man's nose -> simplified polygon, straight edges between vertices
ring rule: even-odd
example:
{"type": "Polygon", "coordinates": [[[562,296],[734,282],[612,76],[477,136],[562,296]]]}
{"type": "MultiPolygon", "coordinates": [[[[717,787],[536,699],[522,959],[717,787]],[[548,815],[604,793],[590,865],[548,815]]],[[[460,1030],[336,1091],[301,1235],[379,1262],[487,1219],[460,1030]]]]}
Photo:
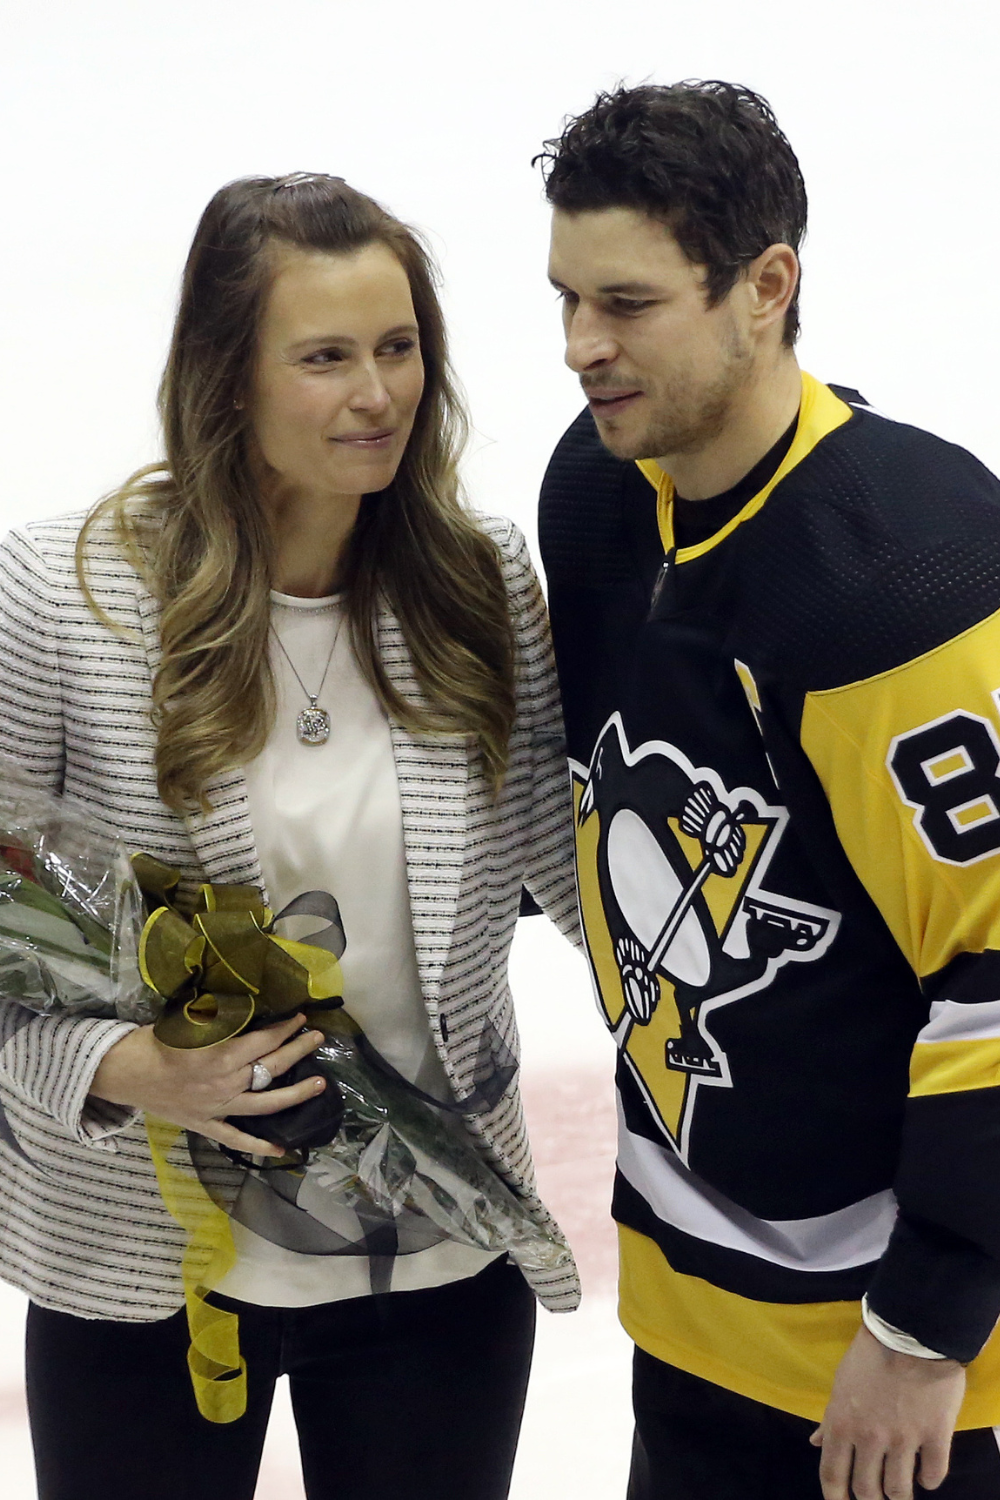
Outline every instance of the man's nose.
{"type": "Polygon", "coordinates": [[[580,305],[573,310],[566,329],[566,343],[565,362],[574,372],[581,374],[597,365],[612,362],[619,352],[617,343],[602,316],[580,305]]]}

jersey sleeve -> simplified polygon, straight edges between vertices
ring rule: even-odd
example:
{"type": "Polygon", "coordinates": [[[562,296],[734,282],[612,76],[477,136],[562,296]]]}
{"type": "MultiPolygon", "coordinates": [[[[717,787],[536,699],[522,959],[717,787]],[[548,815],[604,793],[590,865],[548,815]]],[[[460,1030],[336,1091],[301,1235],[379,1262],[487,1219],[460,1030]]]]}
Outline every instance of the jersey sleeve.
{"type": "Polygon", "coordinates": [[[930,1348],[966,1362],[976,1356],[1000,1316],[1000,611],[915,659],[868,679],[804,695],[800,741],[824,788],[841,845],[920,982],[928,1013],[912,1050],[901,1158],[896,1184],[899,1220],[867,1294],[874,1313],[930,1348]]]}

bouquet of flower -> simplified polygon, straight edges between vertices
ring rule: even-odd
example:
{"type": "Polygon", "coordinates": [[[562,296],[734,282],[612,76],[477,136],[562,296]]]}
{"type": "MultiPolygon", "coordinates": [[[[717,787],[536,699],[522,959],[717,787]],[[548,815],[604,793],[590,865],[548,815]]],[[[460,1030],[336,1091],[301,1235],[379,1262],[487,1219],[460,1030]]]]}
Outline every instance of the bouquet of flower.
{"type": "Polygon", "coordinates": [[[435,1101],[403,1078],[380,1056],[344,1007],[339,957],[346,945],[336,903],[326,892],[308,892],[276,916],[265,908],[255,887],[203,885],[192,910],[177,905],[178,872],[142,853],[129,860],[120,845],[98,833],[84,812],[34,786],[11,763],[0,763],[0,996],[35,1012],[110,1017],[150,1025],[166,1046],[202,1047],[303,1011],[326,1038],[310,1062],[327,1080],[322,1116],[303,1130],[292,1109],[266,1117],[279,1142],[297,1141],[274,1166],[257,1157],[226,1163],[216,1143],[191,1135],[187,1145],[201,1184],[219,1207],[260,1234],[301,1252],[369,1256],[375,1287],[394,1257],[449,1239],[488,1251],[515,1250],[522,1265],[552,1271],[569,1266],[569,1254],[559,1237],[537,1220],[477,1150],[465,1120],[494,1106],[514,1074],[514,1060],[494,1032],[483,1033],[473,1093],[459,1101],[435,1101]],[[323,926],[304,943],[285,939],[276,929],[285,917],[307,914],[320,918],[323,926]]]}
{"type": "Polygon", "coordinates": [[[137,944],[142,923],[140,894],[128,860],[120,846],[96,833],[83,814],[29,782],[12,764],[0,756],[0,994],[36,1012],[112,1016],[142,1024],[153,1021],[161,1005],[140,978],[137,944]]]}

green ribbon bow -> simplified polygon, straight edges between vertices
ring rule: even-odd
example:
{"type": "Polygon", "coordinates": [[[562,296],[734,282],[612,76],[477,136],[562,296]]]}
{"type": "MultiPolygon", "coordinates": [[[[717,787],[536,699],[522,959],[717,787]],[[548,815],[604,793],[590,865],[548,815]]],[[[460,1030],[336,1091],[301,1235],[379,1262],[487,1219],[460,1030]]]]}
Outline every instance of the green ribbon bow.
{"type": "Polygon", "coordinates": [[[137,880],[151,910],[140,937],[139,964],[144,982],[167,1001],[153,1028],[164,1045],[184,1049],[214,1046],[255,1025],[265,1025],[301,1012],[331,1008],[331,1002],[342,1003],[343,979],[339,959],[345,945],[336,902],[323,892],[309,892],[276,915],[262,902],[259,890],[251,886],[202,884],[191,915],[182,914],[175,903],[180,872],[146,854],[135,854],[131,860],[137,880]],[[282,917],[303,914],[325,917],[328,929],[314,934],[311,942],[297,942],[277,936],[272,929],[282,917]]]}

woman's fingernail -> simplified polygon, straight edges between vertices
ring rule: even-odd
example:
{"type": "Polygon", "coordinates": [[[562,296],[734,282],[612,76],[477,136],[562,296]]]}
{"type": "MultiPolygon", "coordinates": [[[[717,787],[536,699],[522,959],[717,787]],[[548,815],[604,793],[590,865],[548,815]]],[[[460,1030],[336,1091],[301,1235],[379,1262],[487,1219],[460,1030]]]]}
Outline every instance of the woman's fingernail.
{"type": "Polygon", "coordinates": [[[325,1087],[325,1082],[321,1077],[315,1080],[313,1087],[315,1092],[321,1092],[325,1087]]]}

